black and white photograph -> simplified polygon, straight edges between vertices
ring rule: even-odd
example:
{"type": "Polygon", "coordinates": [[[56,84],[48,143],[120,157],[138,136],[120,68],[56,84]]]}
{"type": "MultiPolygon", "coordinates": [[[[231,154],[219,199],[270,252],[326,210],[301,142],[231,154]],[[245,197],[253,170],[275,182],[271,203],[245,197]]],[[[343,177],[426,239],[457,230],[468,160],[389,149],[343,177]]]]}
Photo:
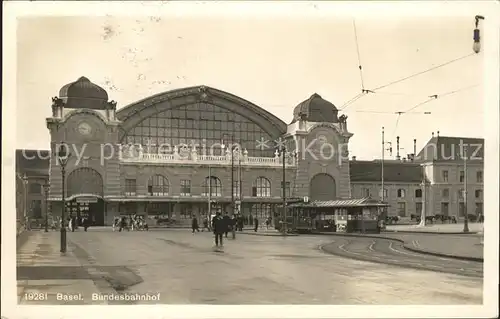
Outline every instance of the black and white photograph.
{"type": "Polygon", "coordinates": [[[351,317],[498,316],[498,155],[499,149],[498,112],[498,2],[460,3],[356,3],[349,9],[344,2],[152,3],[77,3],[37,2],[6,5],[13,15],[4,48],[12,58],[4,61],[2,185],[2,300],[2,318],[38,318],[39,306],[49,306],[60,317],[88,316],[213,317],[351,317]],[[177,312],[175,306],[204,307],[196,312],[177,312]],[[364,306],[386,306],[377,311],[364,306]]]}

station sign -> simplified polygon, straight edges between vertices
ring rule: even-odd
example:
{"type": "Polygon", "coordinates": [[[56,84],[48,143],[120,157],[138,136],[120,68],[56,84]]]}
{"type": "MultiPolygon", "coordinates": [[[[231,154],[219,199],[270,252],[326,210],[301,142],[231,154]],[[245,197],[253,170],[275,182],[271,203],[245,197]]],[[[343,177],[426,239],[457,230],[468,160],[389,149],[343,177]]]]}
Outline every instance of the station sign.
{"type": "Polygon", "coordinates": [[[98,201],[98,199],[94,197],[79,197],[81,198],[77,198],[76,201],[78,203],[84,204],[93,203],[97,203],[98,201]]]}

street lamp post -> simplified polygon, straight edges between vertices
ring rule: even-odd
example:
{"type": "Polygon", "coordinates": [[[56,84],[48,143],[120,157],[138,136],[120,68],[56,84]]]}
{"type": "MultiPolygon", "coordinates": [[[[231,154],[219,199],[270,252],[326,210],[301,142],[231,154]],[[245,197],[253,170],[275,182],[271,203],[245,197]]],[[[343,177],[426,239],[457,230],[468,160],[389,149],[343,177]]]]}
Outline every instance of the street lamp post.
{"type": "Polygon", "coordinates": [[[464,217],[464,225],[463,232],[468,234],[469,230],[468,224],[467,201],[467,151],[467,145],[464,145],[463,152],[464,150],[464,176],[463,185],[464,189],[463,193],[464,201],[464,211],[463,209],[464,217]]]}
{"type": "Polygon", "coordinates": [[[286,146],[284,145],[280,145],[282,146],[277,149],[277,151],[280,155],[282,159],[282,204],[283,208],[282,215],[283,224],[282,225],[282,232],[287,235],[287,209],[286,182],[286,146]]]}
{"type": "Polygon", "coordinates": [[[51,186],[47,183],[46,182],[43,186],[45,198],[45,232],[48,232],[48,198],[50,187],[51,186]]]}
{"type": "MultiPolygon", "coordinates": [[[[232,212],[231,216],[235,214],[235,200],[234,191],[235,193],[234,186],[234,151],[235,147],[234,142],[234,136],[231,134],[223,134],[223,138],[226,136],[230,137],[229,142],[230,140],[230,149],[231,155],[230,153],[231,159],[231,208],[232,212]]],[[[222,147],[224,150],[224,145],[222,142],[222,147]]]]}
{"type": "Polygon", "coordinates": [[[27,206],[28,206],[27,200],[28,186],[28,178],[26,174],[24,174],[22,178],[24,189],[23,199],[24,203],[23,217],[25,225],[25,229],[28,230],[30,229],[28,214],[28,210],[27,206]]]}
{"type": "Polygon", "coordinates": [[[61,167],[62,181],[62,208],[61,215],[60,240],[60,252],[65,254],[67,246],[66,236],[65,217],[65,211],[66,207],[65,198],[65,173],[66,166],[71,155],[67,150],[68,146],[63,142],[59,147],[57,151],[57,158],[59,163],[61,167]]]}

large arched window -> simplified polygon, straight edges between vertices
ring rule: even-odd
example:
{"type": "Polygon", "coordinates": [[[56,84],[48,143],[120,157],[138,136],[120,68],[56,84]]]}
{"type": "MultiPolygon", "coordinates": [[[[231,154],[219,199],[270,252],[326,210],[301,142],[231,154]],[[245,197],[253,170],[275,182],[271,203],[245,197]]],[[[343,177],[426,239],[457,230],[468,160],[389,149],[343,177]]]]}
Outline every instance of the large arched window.
{"type": "Polygon", "coordinates": [[[103,179],[99,172],[89,167],[82,167],[74,170],[68,175],[67,180],[67,196],[77,195],[82,194],[91,194],[101,196],[103,195],[103,179]]]}
{"type": "MultiPolygon", "coordinates": [[[[174,147],[183,144],[198,144],[197,150],[208,153],[212,145],[217,144],[226,139],[228,135],[232,135],[234,141],[238,141],[249,152],[249,156],[273,156],[274,151],[273,147],[262,147],[266,145],[255,141],[265,141],[269,144],[274,139],[257,124],[238,114],[208,103],[196,103],[158,113],[144,120],[133,129],[129,130],[122,141],[123,144],[140,144],[145,148],[144,152],[155,153],[171,153],[174,147]]],[[[214,147],[213,151],[219,156],[220,148],[214,147]]],[[[228,140],[223,142],[227,144],[228,140]]]]}
{"type": "Polygon", "coordinates": [[[219,178],[218,178],[214,176],[209,176],[211,177],[206,177],[202,185],[202,196],[207,196],[210,194],[211,197],[218,197],[222,196],[222,184],[219,178]]]}
{"type": "Polygon", "coordinates": [[[155,175],[151,177],[150,178],[148,182],[148,195],[151,196],[167,196],[169,192],[169,183],[168,179],[164,176],[160,175],[155,175]]]}
{"type": "Polygon", "coordinates": [[[267,178],[263,177],[258,177],[254,182],[253,186],[252,187],[252,196],[255,197],[270,197],[271,195],[271,184],[269,180],[267,178]]]}

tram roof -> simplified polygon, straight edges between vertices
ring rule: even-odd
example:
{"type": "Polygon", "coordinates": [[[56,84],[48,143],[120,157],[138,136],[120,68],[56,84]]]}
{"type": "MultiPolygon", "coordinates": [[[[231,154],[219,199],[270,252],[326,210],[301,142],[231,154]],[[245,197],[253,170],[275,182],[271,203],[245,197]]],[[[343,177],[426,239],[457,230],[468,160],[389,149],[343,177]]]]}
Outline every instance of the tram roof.
{"type": "Polygon", "coordinates": [[[369,198],[363,198],[359,199],[344,199],[340,200],[320,201],[316,201],[296,203],[290,204],[289,207],[308,207],[313,208],[315,207],[320,208],[353,207],[386,207],[390,206],[389,204],[375,199],[369,198]]]}

